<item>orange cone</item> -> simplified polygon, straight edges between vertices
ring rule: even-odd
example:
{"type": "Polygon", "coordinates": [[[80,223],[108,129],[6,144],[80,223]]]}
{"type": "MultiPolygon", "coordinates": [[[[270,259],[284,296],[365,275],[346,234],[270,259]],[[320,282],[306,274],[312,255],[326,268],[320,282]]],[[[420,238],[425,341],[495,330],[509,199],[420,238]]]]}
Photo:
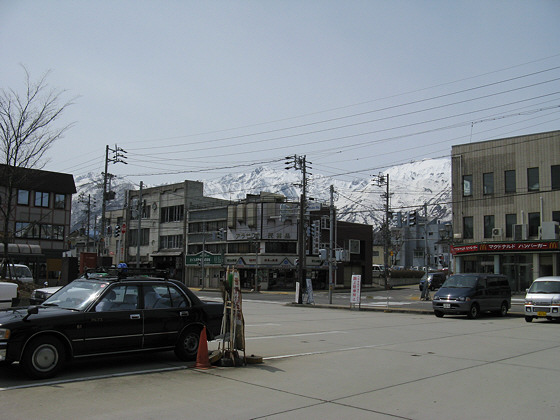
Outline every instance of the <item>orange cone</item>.
{"type": "Polygon", "coordinates": [[[208,369],[212,367],[209,361],[209,357],[207,339],[206,327],[204,327],[200,335],[196,363],[194,367],[196,369],[208,369]]]}

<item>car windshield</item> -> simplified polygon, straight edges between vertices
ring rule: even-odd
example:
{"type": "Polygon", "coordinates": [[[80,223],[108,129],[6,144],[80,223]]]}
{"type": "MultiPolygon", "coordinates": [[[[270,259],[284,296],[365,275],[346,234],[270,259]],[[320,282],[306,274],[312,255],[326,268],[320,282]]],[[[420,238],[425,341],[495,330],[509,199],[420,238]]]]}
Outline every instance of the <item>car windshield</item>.
{"type": "Polygon", "coordinates": [[[447,288],[472,288],[476,286],[477,280],[477,276],[461,275],[453,275],[447,279],[444,283],[442,287],[447,288]]]}
{"type": "Polygon", "coordinates": [[[105,288],[110,283],[106,282],[87,280],[75,280],[55,293],[55,294],[43,302],[43,306],[56,306],[67,309],[78,310],[84,310],[105,288]]]}
{"type": "Polygon", "coordinates": [[[531,286],[528,291],[528,293],[554,294],[560,293],[560,281],[535,281],[531,286]]]}

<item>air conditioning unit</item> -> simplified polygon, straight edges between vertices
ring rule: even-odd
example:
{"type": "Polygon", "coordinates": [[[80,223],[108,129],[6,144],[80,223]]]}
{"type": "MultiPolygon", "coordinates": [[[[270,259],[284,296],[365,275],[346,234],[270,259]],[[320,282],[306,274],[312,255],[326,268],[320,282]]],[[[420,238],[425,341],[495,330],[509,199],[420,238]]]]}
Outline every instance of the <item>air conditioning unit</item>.
{"type": "Polygon", "coordinates": [[[539,228],[539,239],[544,240],[558,240],[560,237],[560,227],[558,222],[552,221],[554,222],[542,222],[542,224],[539,228]]]}
{"type": "Polygon", "coordinates": [[[513,226],[513,239],[516,241],[527,240],[528,238],[528,233],[529,229],[527,224],[516,224],[514,225],[513,226]]]}
{"type": "Polygon", "coordinates": [[[495,239],[502,239],[503,233],[503,229],[501,228],[493,228],[492,231],[492,238],[495,239]]]}

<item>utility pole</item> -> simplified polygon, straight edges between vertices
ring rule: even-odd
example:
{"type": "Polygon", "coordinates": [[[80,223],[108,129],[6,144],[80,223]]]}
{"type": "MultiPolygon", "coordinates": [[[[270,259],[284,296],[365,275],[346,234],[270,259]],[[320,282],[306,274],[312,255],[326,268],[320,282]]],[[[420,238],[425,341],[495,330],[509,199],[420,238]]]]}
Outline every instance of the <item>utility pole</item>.
{"type": "Polygon", "coordinates": [[[143,183],[144,182],[140,181],[139,196],[137,207],[138,226],[137,227],[137,238],[136,261],[136,267],[140,269],[140,255],[141,235],[141,226],[142,214],[144,210],[143,203],[142,192],[143,194],[143,183]]]}
{"type": "Polygon", "coordinates": [[[110,174],[108,174],[108,166],[109,162],[114,163],[121,163],[128,164],[123,160],[127,157],[123,154],[127,152],[115,144],[115,149],[110,149],[108,145],[106,145],[105,163],[104,167],[103,178],[104,176],[103,183],[102,205],[101,226],[100,248],[97,255],[105,255],[106,251],[105,241],[106,229],[106,220],[105,215],[106,211],[107,191],[107,185],[110,174]],[[114,153],[113,157],[109,159],[109,153],[110,151],[114,153]]]}
{"type": "Polygon", "coordinates": [[[385,199],[384,212],[384,220],[382,229],[382,233],[384,248],[384,286],[386,290],[388,289],[389,261],[389,252],[391,241],[390,230],[389,228],[390,212],[389,174],[384,175],[380,173],[379,175],[373,176],[375,181],[377,181],[378,186],[386,186],[386,192],[381,196],[385,199]]]}
{"type": "Polygon", "coordinates": [[[335,218],[334,197],[334,187],[332,184],[330,187],[330,210],[329,233],[329,247],[328,252],[329,274],[329,304],[332,304],[332,296],[334,284],[334,270],[335,258],[333,257],[334,245],[335,218]]]}
{"type": "Polygon", "coordinates": [[[302,171],[302,181],[301,185],[302,191],[300,198],[300,202],[298,232],[298,258],[299,262],[298,269],[298,275],[299,291],[296,304],[302,304],[303,290],[306,280],[306,243],[305,214],[307,198],[306,196],[307,178],[307,167],[306,156],[293,155],[286,157],[287,161],[287,165],[286,169],[294,169],[302,171]],[[293,158],[292,162],[288,161],[293,158]]]}

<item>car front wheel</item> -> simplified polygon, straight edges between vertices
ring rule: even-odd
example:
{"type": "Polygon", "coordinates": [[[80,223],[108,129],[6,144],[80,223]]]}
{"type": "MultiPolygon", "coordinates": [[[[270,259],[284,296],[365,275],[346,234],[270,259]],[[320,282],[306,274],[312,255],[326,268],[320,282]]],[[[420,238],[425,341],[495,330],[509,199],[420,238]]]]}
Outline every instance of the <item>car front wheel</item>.
{"type": "Polygon", "coordinates": [[[188,328],[181,334],[175,348],[175,353],[178,358],[182,360],[189,361],[195,360],[197,356],[200,338],[200,329],[194,328],[188,328]]]}
{"type": "Polygon", "coordinates": [[[41,379],[53,377],[61,368],[64,362],[65,356],[65,350],[63,345],[56,337],[37,337],[30,342],[24,351],[21,362],[23,368],[28,375],[32,377],[41,379]]]}
{"type": "Polygon", "coordinates": [[[529,323],[533,321],[533,318],[529,316],[526,316],[525,319],[525,321],[529,323]]]}
{"type": "Polygon", "coordinates": [[[435,316],[439,318],[443,317],[444,316],[444,312],[440,311],[436,311],[438,310],[434,311],[435,316]]]}

